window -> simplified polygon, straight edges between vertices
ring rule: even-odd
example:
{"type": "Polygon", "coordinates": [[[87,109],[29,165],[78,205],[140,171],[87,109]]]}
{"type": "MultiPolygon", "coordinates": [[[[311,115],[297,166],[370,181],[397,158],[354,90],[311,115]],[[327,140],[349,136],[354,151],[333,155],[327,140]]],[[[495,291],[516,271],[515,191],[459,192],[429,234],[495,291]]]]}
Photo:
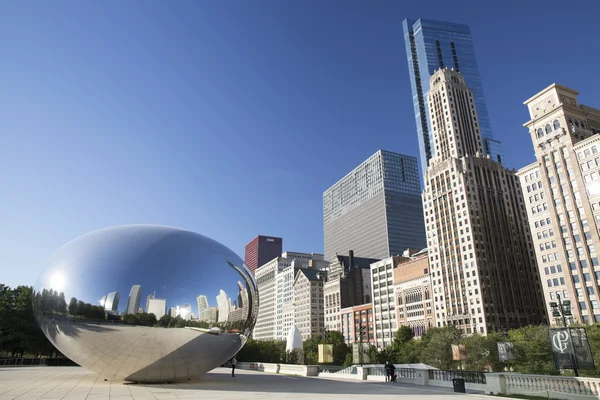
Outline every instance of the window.
{"type": "Polygon", "coordinates": [[[555,119],[553,123],[554,129],[556,130],[560,128],[560,123],[558,119],[555,119]]]}
{"type": "Polygon", "coordinates": [[[552,128],[551,128],[550,124],[546,124],[545,128],[546,134],[550,134],[552,132],[552,128]]]}
{"type": "Polygon", "coordinates": [[[537,137],[540,138],[544,136],[544,133],[542,129],[540,128],[538,129],[537,130],[537,137]]]}

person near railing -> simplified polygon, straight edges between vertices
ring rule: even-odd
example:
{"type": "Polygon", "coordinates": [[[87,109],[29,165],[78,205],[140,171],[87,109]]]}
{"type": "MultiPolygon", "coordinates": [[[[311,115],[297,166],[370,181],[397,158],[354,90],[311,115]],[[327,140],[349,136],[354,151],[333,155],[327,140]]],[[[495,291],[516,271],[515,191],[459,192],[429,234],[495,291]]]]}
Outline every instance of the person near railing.
{"type": "Polygon", "coordinates": [[[232,376],[233,377],[235,377],[235,370],[237,362],[237,360],[235,356],[231,359],[232,376]]]}

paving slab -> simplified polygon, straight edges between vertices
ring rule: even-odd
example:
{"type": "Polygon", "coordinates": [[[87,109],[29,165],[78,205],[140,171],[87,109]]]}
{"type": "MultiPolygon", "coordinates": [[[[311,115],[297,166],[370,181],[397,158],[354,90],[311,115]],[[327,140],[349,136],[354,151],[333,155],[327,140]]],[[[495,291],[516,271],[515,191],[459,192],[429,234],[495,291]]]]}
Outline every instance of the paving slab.
{"type": "Polygon", "coordinates": [[[199,399],[240,400],[259,399],[330,400],[333,395],[341,395],[357,400],[367,399],[376,400],[400,399],[405,400],[446,399],[451,398],[490,399],[491,396],[453,393],[452,389],[435,387],[410,385],[395,383],[337,380],[314,377],[287,376],[246,370],[236,370],[236,377],[231,377],[230,369],[220,368],[216,369],[196,380],[174,384],[139,384],[116,382],[106,382],[95,374],[79,367],[12,367],[0,369],[0,400],[156,400],[199,399]]]}

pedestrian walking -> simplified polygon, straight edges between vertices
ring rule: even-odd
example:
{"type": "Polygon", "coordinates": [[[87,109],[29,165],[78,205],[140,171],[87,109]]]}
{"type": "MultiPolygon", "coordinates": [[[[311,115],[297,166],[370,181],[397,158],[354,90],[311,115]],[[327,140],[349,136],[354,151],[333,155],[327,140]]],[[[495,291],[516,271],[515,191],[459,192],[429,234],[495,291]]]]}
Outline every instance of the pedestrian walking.
{"type": "Polygon", "coordinates": [[[235,377],[235,370],[237,362],[236,357],[235,359],[235,355],[231,360],[232,376],[233,377],[235,377]]]}
{"type": "Polygon", "coordinates": [[[389,361],[386,361],[385,364],[384,369],[385,377],[385,381],[388,382],[389,382],[390,378],[390,374],[389,361]]]}
{"type": "Polygon", "coordinates": [[[392,363],[390,363],[389,368],[390,381],[393,382],[397,381],[396,380],[395,365],[392,363]]]}

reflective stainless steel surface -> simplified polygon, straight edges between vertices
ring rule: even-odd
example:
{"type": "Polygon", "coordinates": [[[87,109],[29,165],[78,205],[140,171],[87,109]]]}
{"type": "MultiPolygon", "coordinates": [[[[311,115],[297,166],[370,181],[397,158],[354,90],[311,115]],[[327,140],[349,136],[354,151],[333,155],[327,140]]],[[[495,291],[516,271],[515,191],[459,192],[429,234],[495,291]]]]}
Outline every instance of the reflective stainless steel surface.
{"type": "Polygon", "coordinates": [[[253,276],[240,258],[228,248],[209,238],[189,231],[163,226],[135,225],[104,229],[81,236],[60,248],[49,260],[35,287],[34,308],[38,322],[47,337],[63,354],[82,366],[100,374],[105,379],[144,382],[174,382],[187,380],[221,365],[241,349],[254,326],[258,310],[258,293],[253,276]]]}

